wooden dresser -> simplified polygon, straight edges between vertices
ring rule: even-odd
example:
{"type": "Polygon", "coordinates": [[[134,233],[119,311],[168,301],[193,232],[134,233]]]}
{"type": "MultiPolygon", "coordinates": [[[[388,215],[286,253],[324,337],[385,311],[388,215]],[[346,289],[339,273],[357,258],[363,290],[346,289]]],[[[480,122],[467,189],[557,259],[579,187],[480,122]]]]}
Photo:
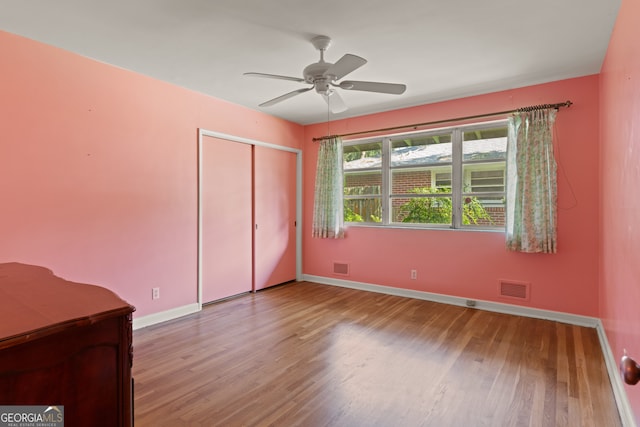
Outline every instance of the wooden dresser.
{"type": "Polygon", "coordinates": [[[46,268],[16,263],[0,263],[0,405],[64,405],[65,427],[103,426],[108,427],[133,425],[132,386],[131,372],[132,360],[132,332],[131,315],[135,309],[110,291],[98,286],[69,282],[56,276],[46,268]]]}

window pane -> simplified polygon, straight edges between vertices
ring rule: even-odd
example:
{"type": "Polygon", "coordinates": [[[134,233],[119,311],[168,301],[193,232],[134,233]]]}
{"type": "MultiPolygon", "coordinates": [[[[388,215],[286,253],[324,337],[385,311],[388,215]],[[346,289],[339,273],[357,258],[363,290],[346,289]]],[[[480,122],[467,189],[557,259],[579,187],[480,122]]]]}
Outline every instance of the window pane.
{"type": "Polygon", "coordinates": [[[441,135],[419,136],[406,136],[401,139],[395,139],[391,140],[391,154],[390,163],[391,167],[419,165],[435,165],[452,162],[452,153],[451,134],[446,133],[441,135]]]}
{"type": "Polygon", "coordinates": [[[354,172],[345,172],[344,177],[344,193],[345,197],[344,208],[344,218],[346,222],[381,222],[381,200],[379,196],[381,194],[382,176],[381,171],[354,172]]]}
{"type": "Polygon", "coordinates": [[[450,172],[436,172],[435,175],[435,187],[440,189],[445,188],[451,188],[452,184],[452,173],[450,172]]]}
{"type": "Polygon", "coordinates": [[[499,127],[501,128],[477,130],[464,132],[463,139],[463,162],[469,161],[488,160],[506,160],[507,132],[507,127],[499,127]]]}
{"type": "Polygon", "coordinates": [[[426,168],[393,169],[391,172],[391,195],[397,195],[423,193],[431,193],[435,192],[439,189],[446,189],[448,194],[451,189],[451,166],[447,166],[434,169],[426,168]]]}
{"type": "Polygon", "coordinates": [[[354,145],[345,145],[343,148],[343,160],[344,170],[348,170],[372,168],[380,168],[382,164],[381,161],[381,153],[382,141],[377,141],[354,145]]]}
{"type": "Polygon", "coordinates": [[[368,198],[345,199],[344,204],[344,218],[345,222],[370,222],[377,223],[381,222],[382,211],[381,206],[381,198],[370,197],[368,198]]]}
{"type": "Polygon", "coordinates": [[[489,226],[504,227],[505,223],[505,200],[504,196],[481,196],[463,195],[463,226],[480,226],[484,227],[489,226]]]}
{"type": "Polygon", "coordinates": [[[398,223],[419,224],[441,224],[450,225],[452,221],[452,201],[451,197],[428,197],[396,198],[392,199],[392,222],[398,223]]]}
{"type": "Polygon", "coordinates": [[[377,195],[381,194],[382,176],[381,171],[369,171],[365,172],[344,172],[344,196],[350,196],[377,195]]]}
{"type": "Polygon", "coordinates": [[[485,227],[489,226],[504,227],[505,223],[505,207],[504,203],[507,136],[507,127],[497,127],[495,128],[467,131],[463,133],[463,164],[462,225],[466,227],[485,227]]]}
{"type": "Polygon", "coordinates": [[[451,224],[451,166],[435,168],[428,168],[392,169],[391,176],[392,197],[391,202],[391,222],[402,223],[451,224]],[[416,197],[396,197],[403,195],[421,195],[416,197]],[[437,197],[441,195],[446,197],[437,197]]]}

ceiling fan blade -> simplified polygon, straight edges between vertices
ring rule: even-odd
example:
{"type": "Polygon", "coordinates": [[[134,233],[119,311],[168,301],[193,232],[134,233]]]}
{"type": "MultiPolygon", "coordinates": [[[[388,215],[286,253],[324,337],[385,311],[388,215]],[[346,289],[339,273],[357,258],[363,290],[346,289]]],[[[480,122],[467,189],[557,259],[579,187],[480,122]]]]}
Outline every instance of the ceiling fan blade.
{"type": "Polygon", "coordinates": [[[308,91],[314,88],[313,85],[312,87],[299,89],[280,96],[265,102],[261,104],[259,104],[259,107],[266,107],[271,106],[300,94],[308,91]]]}
{"type": "Polygon", "coordinates": [[[331,112],[335,114],[343,112],[348,109],[346,105],[341,97],[337,91],[333,91],[328,95],[323,95],[323,97],[327,103],[331,112]]]}
{"type": "Polygon", "coordinates": [[[271,74],[252,72],[247,72],[242,75],[276,79],[294,81],[304,83],[305,81],[304,79],[295,77],[284,76],[271,74]]]}
{"type": "Polygon", "coordinates": [[[367,62],[366,60],[358,56],[350,54],[345,54],[344,56],[331,66],[325,71],[324,76],[329,76],[327,75],[335,76],[336,80],[340,79],[346,75],[366,64],[367,62]]]}
{"type": "Polygon", "coordinates": [[[375,92],[391,94],[396,94],[398,95],[404,93],[406,89],[406,85],[402,84],[386,83],[377,82],[355,81],[344,81],[339,84],[340,88],[347,90],[353,90],[375,92]]]}

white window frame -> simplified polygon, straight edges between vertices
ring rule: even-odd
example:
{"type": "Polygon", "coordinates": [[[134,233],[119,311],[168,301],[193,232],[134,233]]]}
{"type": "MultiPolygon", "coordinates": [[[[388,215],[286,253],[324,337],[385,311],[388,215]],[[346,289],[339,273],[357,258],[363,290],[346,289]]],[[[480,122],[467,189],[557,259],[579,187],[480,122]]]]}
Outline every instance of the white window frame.
{"type": "MultiPolygon", "coordinates": [[[[504,160],[472,161],[463,162],[463,145],[464,133],[475,130],[479,131],[503,126],[507,127],[507,120],[497,120],[488,122],[441,128],[424,131],[389,135],[343,141],[344,147],[366,144],[372,142],[382,142],[381,167],[357,169],[345,169],[345,173],[363,173],[369,171],[382,171],[380,194],[374,197],[380,197],[381,202],[382,222],[349,222],[348,226],[361,226],[394,228],[447,229],[483,231],[504,231],[504,226],[462,225],[462,200],[466,197],[463,184],[471,182],[470,174],[471,170],[506,170],[506,165],[506,155],[504,160]],[[390,167],[391,153],[390,149],[392,140],[397,140],[399,136],[410,136],[414,138],[422,136],[439,135],[445,133],[451,133],[452,156],[451,161],[430,167],[426,165],[419,168],[430,170],[432,174],[431,187],[436,188],[435,173],[449,171],[449,165],[452,174],[451,185],[452,190],[451,195],[453,209],[451,224],[398,223],[391,221],[392,210],[391,175],[394,170],[400,170],[404,167],[390,167]],[[475,165],[470,168],[463,175],[463,165],[475,165]]],[[[504,195],[504,192],[488,192],[487,196],[504,195]]],[[[504,186],[506,190],[506,171],[504,171],[504,186]]],[[[414,166],[405,169],[418,168],[414,166]]]]}

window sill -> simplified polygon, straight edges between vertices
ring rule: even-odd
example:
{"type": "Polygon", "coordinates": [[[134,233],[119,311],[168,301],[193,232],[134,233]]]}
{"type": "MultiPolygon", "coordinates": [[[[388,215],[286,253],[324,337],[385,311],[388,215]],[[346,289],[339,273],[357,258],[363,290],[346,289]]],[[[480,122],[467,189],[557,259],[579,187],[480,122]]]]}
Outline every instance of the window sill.
{"type": "Polygon", "coordinates": [[[436,226],[428,227],[413,225],[394,224],[386,225],[371,223],[345,223],[345,229],[354,228],[367,228],[390,229],[398,229],[422,231],[442,231],[465,232],[480,232],[501,233],[505,233],[505,227],[475,227],[453,228],[446,226],[436,226]]]}

